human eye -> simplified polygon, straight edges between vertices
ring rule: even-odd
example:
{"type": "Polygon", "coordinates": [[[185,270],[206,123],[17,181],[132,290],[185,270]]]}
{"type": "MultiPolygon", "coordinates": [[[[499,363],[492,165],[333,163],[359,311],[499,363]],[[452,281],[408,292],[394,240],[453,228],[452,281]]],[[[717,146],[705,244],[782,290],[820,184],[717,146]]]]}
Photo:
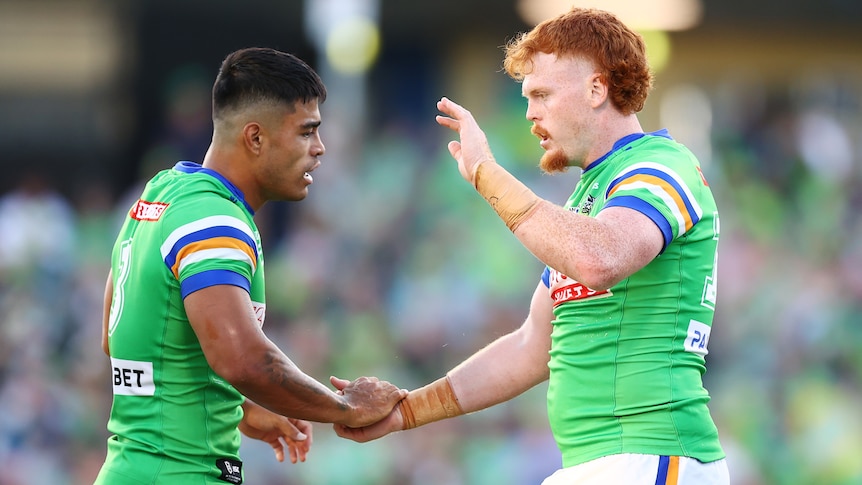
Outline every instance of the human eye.
{"type": "Polygon", "coordinates": [[[301,132],[301,136],[307,138],[311,137],[316,136],[318,129],[319,124],[314,124],[316,125],[308,125],[304,127],[305,129],[301,132]]]}
{"type": "Polygon", "coordinates": [[[536,91],[532,91],[526,96],[527,100],[534,101],[540,101],[545,100],[547,96],[547,92],[543,91],[535,90],[536,91]]]}

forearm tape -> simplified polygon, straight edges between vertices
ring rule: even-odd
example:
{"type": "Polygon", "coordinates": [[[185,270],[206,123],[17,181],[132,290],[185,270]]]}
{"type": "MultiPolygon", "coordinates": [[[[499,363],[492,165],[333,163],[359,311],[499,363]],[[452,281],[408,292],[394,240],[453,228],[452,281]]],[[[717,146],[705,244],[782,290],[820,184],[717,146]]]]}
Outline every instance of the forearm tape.
{"type": "Polygon", "coordinates": [[[412,391],[401,402],[401,409],[405,430],[413,428],[436,421],[464,414],[447,376],[423,387],[412,391]]]}
{"type": "Polygon", "coordinates": [[[495,162],[483,162],[478,167],[474,178],[475,188],[485,199],[498,214],[512,232],[538,208],[540,199],[530,189],[495,162]]]}

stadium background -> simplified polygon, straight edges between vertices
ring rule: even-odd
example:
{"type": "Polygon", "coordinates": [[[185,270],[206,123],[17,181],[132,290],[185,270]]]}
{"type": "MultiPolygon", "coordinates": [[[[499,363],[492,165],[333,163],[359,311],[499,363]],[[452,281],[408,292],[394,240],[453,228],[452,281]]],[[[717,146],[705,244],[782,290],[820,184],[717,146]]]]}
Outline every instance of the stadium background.
{"type": "MultiPolygon", "coordinates": [[[[201,160],[210,136],[208,91],[220,60],[231,50],[258,44],[297,53],[317,68],[330,90],[321,131],[328,149],[307,200],[299,204],[271,203],[258,216],[267,256],[268,293],[267,333],[307,372],[325,382],[328,376],[375,375],[409,388],[429,382],[497,336],[520,324],[541,268],[459,175],[444,146],[453,134],[434,124],[435,102],[443,94],[469,107],[484,127],[501,162],[545,198],[563,202],[578,175],[541,176],[535,166],[541,150],[530,132],[518,86],[501,73],[502,43],[528,26],[514,0],[407,2],[364,0],[272,1],[185,0],[0,0],[0,484],[90,484],[103,458],[110,398],[108,364],[99,347],[101,299],[110,248],[119,221],[142,180],[181,159],[201,160]]],[[[699,154],[722,211],[719,301],[705,380],[736,485],[862,483],[862,186],[862,3],[852,0],[703,0],[694,25],[681,31],[644,30],[658,78],[641,120],[647,131],[664,127],[699,154]]],[[[474,484],[536,484],[560,464],[547,428],[542,385],[511,402],[487,411],[362,445],[337,439],[326,425],[318,425],[308,463],[278,465],[267,446],[245,441],[242,451],[248,484],[474,484]]]]}

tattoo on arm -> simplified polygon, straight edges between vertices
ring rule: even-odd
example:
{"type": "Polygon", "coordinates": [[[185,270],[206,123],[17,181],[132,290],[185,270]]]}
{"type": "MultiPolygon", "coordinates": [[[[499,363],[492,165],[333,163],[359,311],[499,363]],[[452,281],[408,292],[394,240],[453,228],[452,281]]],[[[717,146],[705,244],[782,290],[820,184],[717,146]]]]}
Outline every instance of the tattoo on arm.
{"type": "MultiPolygon", "coordinates": [[[[309,377],[305,379],[298,378],[302,373],[284,354],[274,349],[267,350],[263,358],[264,366],[264,371],[272,383],[280,387],[287,388],[292,384],[295,386],[300,386],[312,393],[323,395],[327,394],[326,390],[320,385],[315,385],[316,381],[309,377]]],[[[338,400],[339,409],[346,410],[349,406],[342,400],[338,400]]]]}

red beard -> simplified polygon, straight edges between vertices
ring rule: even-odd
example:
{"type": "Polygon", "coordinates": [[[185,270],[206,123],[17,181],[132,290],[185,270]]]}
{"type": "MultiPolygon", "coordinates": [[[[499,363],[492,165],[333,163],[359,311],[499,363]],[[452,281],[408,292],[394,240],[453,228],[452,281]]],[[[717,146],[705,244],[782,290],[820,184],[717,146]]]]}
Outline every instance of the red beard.
{"type": "MultiPolygon", "coordinates": [[[[539,162],[540,169],[546,173],[553,174],[567,172],[569,165],[569,161],[563,153],[559,151],[546,151],[539,162]]],[[[531,129],[531,133],[536,136],[541,140],[549,138],[547,133],[542,130],[535,125],[531,129]]]]}
{"type": "Polygon", "coordinates": [[[569,161],[564,154],[559,151],[548,152],[547,150],[540,160],[539,165],[540,169],[549,174],[563,173],[567,171],[569,167],[569,161]]]}

